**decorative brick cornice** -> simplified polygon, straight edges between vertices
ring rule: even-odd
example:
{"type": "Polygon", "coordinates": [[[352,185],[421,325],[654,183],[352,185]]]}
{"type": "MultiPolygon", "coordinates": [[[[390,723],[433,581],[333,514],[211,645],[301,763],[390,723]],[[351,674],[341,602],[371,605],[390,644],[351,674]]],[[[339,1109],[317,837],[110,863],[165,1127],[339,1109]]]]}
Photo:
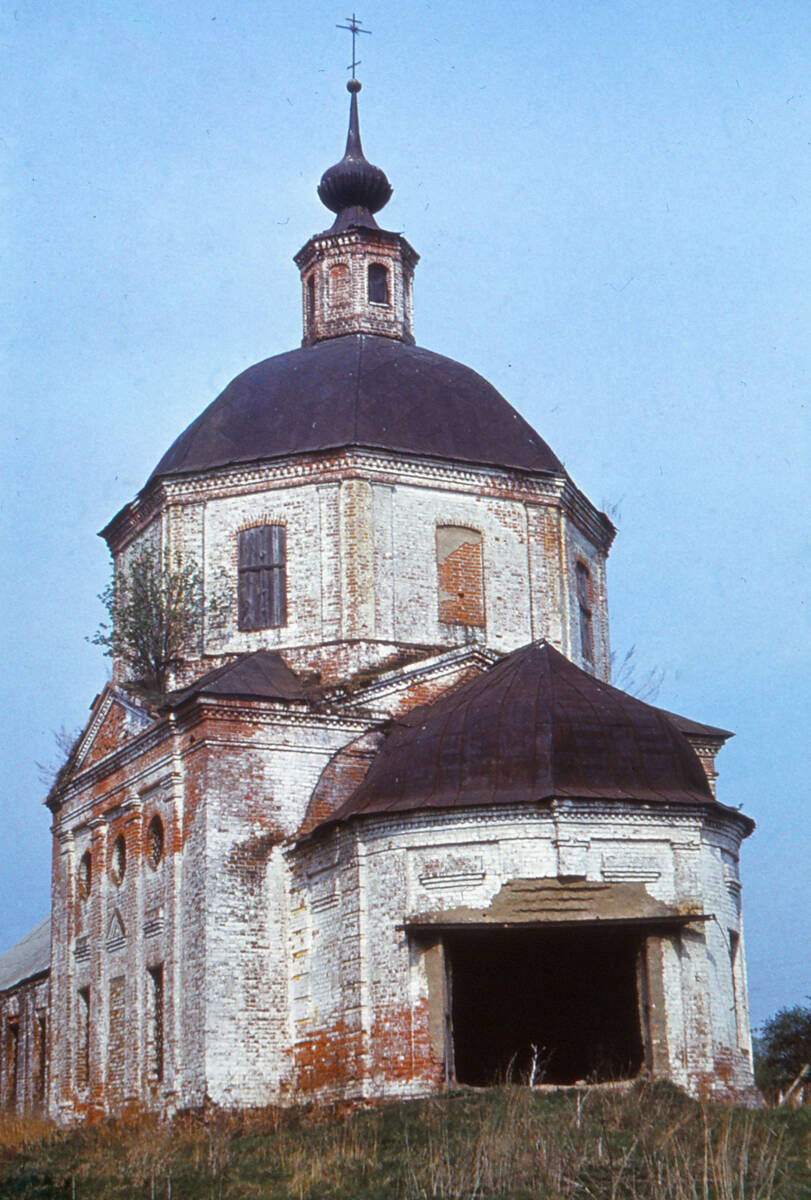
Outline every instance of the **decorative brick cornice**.
{"type": "Polygon", "coordinates": [[[161,509],[300,486],[337,484],[356,477],[373,484],[428,486],[459,494],[469,492],[479,496],[561,507],[589,539],[607,552],[616,533],[613,525],[565,475],[511,471],[490,466],[446,462],[417,456],[386,454],[351,447],[317,455],[309,454],[260,463],[219,468],[207,472],[171,477],[152,483],[111,521],[102,533],[113,553],[117,554],[150,523],[161,509]]]}
{"type": "Polygon", "coordinates": [[[738,846],[743,836],[741,825],[747,819],[732,812],[727,815],[711,812],[701,805],[654,805],[621,801],[614,806],[603,802],[584,799],[540,802],[528,800],[525,804],[496,805],[454,810],[421,810],[408,813],[394,812],[389,815],[359,816],[343,825],[328,827],[288,847],[291,852],[314,850],[334,838],[339,849],[348,842],[367,843],[429,829],[469,826],[481,829],[486,826],[515,824],[545,826],[553,833],[566,824],[584,826],[618,826],[640,825],[667,829],[669,840],[680,849],[685,848],[679,840],[673,838],[674,830],[691,832],[699,838],[708,831],[724,835],[738,846]]]}

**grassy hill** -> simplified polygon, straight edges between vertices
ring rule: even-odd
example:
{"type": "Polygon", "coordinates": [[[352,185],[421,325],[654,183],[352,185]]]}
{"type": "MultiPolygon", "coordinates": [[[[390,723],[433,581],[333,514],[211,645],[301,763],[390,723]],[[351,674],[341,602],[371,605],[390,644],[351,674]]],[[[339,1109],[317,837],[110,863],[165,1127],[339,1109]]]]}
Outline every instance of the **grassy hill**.
{"type": "Polygon", "coordinates": [[[237,1114],[216,1111],[184,1116],[167,1125],[143,1113],[67,1131],[30,1119],[0,1118],[0,1197],[130,1200],[479,1200],[571,1200],[807,1200],[811,1195],[811,1110],[752,1110],[693,1102],[669,1084],[639,1083],[629,1090],[589,1090],[546,1093],[510,1086],[428,1100],[363,1108],[273,1109],[237,1114]]]}

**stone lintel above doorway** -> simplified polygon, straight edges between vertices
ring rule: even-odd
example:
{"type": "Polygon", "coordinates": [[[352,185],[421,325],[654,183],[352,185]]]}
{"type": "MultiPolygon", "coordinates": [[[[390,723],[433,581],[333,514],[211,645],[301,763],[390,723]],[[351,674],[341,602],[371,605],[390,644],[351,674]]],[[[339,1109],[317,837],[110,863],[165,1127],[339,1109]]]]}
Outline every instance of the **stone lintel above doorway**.
{"type": "Polygon", "coordinates": [[[653,898],[642,881],[603,882],[567,877],[552,878],[517,878],[504,883],[487,908],[475,908],[459,905],[442,910],[411,914],[399,928],[412,931],[480,926],[523,926],[541,924],[575,924],[585,922],[605,924],[676,926],[707,920],[711,916],[686,905],[675,907],[653,898]]]}

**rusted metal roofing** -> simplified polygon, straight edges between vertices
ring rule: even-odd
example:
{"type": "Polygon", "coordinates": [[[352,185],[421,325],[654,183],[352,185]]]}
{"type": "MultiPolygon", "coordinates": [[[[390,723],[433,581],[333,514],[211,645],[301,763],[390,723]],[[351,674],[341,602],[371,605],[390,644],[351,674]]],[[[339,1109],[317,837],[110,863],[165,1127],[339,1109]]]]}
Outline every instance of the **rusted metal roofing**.
{"type": "Polygon", "coordinates": [[[182,433],[157,465],[150,479],[225,466],[353,446],[530,471],[564,473],[561,463],[535,431],[488,382],[471,369],[448,358],[394,339],[353,333],[285,353],[255,365],[236,377],[212,404],[182,433]]]}
{"type": "Polygon", "coordinates": [[[306,698],[305,688],[299,677],[284,661],[278,651],[260,650],[241,655],[233,661],[204,675],[190,687],[171,693],[168,698],[169,707],[177,707],[191,697],[200,695],[287,700],[302,700],[306,698]]]}
{"type": "Polygon", "coordinates": [[[50,966],[51,922],[49,916],[18,943],[0,956],[0,992],[6,991],[24,981],[48,971],[50,966]]]}
{"type": "Polygon", "coordinates": [[[516,650],[477,678],[429,706],[418,707],[395,721],[363,780],[330,820],[339,821],[361,814],[544,801],[554,798],[701,804],[724,809],[713,797],[698,756],[667,714],[592,677],[544,641],[516,650]]]}
{"type": "Polygon", "coordinates": [[[734,732],[695,721],[689,718],[664,710],[660,710],[672,721],[680,731],[689,736],[704,737],[712,740],[725,741],[734,736],[734,732]]]}

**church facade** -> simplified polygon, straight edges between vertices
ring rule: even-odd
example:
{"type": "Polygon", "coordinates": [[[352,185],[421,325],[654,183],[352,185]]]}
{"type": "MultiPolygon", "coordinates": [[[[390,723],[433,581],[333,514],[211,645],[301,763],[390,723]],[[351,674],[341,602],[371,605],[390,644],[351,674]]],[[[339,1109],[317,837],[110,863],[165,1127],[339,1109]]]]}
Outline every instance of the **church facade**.
{"type": "Polygon", "coordinates": [[[194,566],[204,591],[199,628],[160,696],[119,661],[48,800],[53,816],[53,905],[50,925],[0,959],[0,1096],[9,1107],[42,1106],[64,1121],[137,1103],[169,1112],[210,1102],[231,1107],[304,1100],[415,1096],[512,1077],[562,1085],[665,1075],[695,1094],[750,1095],[753,1085],[740,903],[739,850],[753,823],[715,797],[715,756],[729,734],[645,704],[611,686],[605,564],[615,529],[577,488],[547,444],[484,379],[460,364],[414,345],[412,284],[418,257],[402,235],[380,229],[375,216],[392,194],[386,175],[364,158],[358,124],[358,83],[352,79],[347,153],[323,176],[318,193],[336,220],[295,255],[302,279],[303,347],[253,366],[236,378],[167,451],[142,491],[103,530],[120,580],[143,558],[194,566]]]}

